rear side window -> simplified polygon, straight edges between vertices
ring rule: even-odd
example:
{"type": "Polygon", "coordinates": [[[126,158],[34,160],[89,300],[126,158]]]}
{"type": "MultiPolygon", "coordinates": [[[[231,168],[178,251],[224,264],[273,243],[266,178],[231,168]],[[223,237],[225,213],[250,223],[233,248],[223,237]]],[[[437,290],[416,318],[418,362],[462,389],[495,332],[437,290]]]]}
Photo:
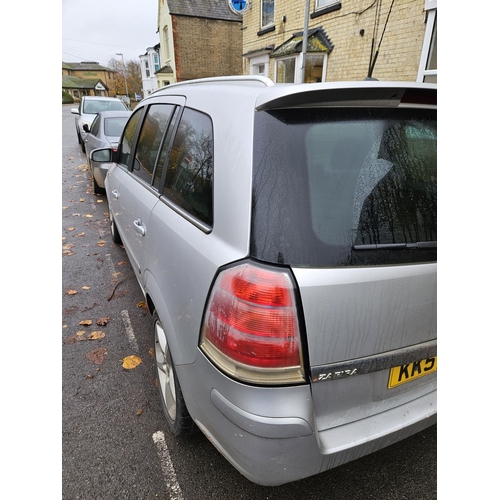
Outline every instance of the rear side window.
{"type": "Polygon", "coordinates": [[[99,115],[97,115],[94,120],[91,126],[90,131],[91,134],[97,136],[100,128],[101,118],[99,115]]]}
{"type": "Polygon", "coordinates": [[[331,108],[313,110],[298,109],[256,113],[254,161],[254,184],[251,250],[253,256],[262,260],[298,266],[316,267],[388,264],[435,261],[437,234],[437,132],[435,111],[412,109],[361,109],[331,108]]]}
{"type": "Polygon", "coordinates": [[[115,117],[111,118],[106,118],[104,121],[104,135],[108,137],[120,137],[128,118],[129,117],[115,117]]]}
{"type": "Polygon", "coordinates": [[[168,163],[164,193],[167,198],[181,208],[207,225],[212,226],[213,222],[213,133],[212,122],[209,116],[185,107],[174,140],[168,163]]]}

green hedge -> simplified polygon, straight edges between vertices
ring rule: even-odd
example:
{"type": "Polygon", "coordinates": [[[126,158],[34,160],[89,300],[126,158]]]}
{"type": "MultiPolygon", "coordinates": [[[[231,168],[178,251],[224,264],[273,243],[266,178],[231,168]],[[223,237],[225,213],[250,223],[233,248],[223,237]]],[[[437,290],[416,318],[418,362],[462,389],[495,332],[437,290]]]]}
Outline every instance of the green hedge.
{"type": "Polygon", "coordinates": [[[72,96],[67,92],[63,90],[62,93],[62,103],[65,104],[70,104],[74,103],[74,100],[72,96]]]}

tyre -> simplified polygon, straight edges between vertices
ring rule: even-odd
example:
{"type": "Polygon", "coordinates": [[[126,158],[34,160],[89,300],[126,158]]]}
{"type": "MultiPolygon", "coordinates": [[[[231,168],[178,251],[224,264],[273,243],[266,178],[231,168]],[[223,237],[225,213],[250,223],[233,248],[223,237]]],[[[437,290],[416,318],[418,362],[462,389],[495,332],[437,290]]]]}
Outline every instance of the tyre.
{"type": "Polygon", "coordinates": [[[112,238],[112,241],[116,244],[122,244],[122,241],[117,228],[112,214],[111,207],[110,208],[108,203],[108,209],[110,225],[110,230],[112,238]]]}
{"type": "Polygon", "coordinates": [[[187,410],[171,356],[164,330],[156,312],[153,315],[155,369],[158,383],[162,408],[169,426],[173,434],[177,436],[191,434],[196,428],[194,423],[187,410]]]}

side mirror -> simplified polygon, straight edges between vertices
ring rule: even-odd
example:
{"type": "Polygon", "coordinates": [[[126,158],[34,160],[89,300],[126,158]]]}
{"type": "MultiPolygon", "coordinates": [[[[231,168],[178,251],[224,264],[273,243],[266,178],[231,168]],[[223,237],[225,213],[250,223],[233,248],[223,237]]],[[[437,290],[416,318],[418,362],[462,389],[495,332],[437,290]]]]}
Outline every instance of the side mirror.
{"type": "Polygon", "coordinates": [[[88,124],[85,123],[83,126],[83,130],[88,133],[90,132],[90,130],[88,124]]]}
{"type": "Polygon", "coordinates": [[[71,108],[71,112],[72,114],[76,114],[78,115],[80,114],[77,108],[71,108]]]}
{"type": "Polygon", "coordinates": [[[113,154],[113,150],[109,148],[104,148],[106,149],[96,149],[91,152],[90,157],[91,161],[94,161],[98,163],[111,162],[112,160],[113,154]]]}

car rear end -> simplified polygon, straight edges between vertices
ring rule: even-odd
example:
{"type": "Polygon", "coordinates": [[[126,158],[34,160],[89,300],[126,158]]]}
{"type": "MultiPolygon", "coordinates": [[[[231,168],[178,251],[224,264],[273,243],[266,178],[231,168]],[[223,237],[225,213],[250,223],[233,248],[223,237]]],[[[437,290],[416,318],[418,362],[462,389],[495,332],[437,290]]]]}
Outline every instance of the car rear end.
{"type": "Polygon", "coordinates": [[[218,448],[243,474],[259,484],[276,485],[316,474],[379,449],[436,423],[437,358],[436,281],[437,242],[436,159],[436,86],[405,83],[362,82],[358,83],[276,86],[258,95],[254,117],[252,198],[249,257],[223,267],[215,278],[205,309],[200,342],[201,353],[194,366],[204,383],[194,385],[192,376],[186,376],[186,399],[195,398],[193,417],[218,448]]]}

